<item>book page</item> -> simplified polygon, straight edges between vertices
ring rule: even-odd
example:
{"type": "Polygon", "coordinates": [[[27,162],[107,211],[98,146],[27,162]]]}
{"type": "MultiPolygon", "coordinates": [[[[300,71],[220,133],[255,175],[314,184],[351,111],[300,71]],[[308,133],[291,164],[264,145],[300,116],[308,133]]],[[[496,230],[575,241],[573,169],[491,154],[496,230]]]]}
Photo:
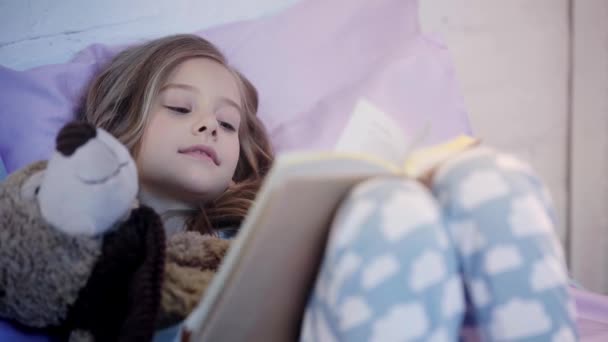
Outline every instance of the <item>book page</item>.
{"type": "Polygon", "coordinates": [[[449,158],[477,144],[478,140],[472,137],[465,135],[460,135],[443,143],[416,150],[409,155],[404,165],[404,172],[406,176],[416,178],[436,167],[447,160],[449,158]]]}
{"type": "Polygon", "coordinates": [[[310,177],[345,177],[366,175],[398,173],[402,171],[400,167],[383,159],[368,155],[363,155],[352,153],[327,151],[329,152],[291,152],[278,156],[273,167],[272,177],[267,177],[266,181],[269,183],[279,183],[287,178],[310,177]]]}
{"type": "Polygon", "coordinates": [[[402,164],[407,154],[409,145],[404,132],[396,121],[367,100],[361,99],[357,104],[335,147],[335,151],[340,152],[347,152],[365,154],[396,164],[402,164]]]}

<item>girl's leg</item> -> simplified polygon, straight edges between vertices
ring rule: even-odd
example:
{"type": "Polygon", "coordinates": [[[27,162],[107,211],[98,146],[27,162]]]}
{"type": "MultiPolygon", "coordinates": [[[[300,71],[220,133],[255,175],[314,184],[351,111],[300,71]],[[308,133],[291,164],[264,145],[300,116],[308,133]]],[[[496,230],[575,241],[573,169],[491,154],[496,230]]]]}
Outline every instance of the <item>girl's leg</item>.
{"type": "Polygon", "coordinates": [[[432,188],[442,207],[450,238],[457,247],[465,288],[467,303],[466,325],[474,327],[483,340],[574,341],[577,337],[573,305],[567,291],[567,273],[560,243],[554,231],[555,217],[548,193],[544,185],[528,166],[512,157],[498,154],[487,148],[479,148],[468,152],[445,164],[435,175],[432,188]]]}
{"type": "Polygon", "coordinates": [[[452,341],[458,338],[464,311],[464,296],[461,278],[457,271],[456,255],[447,236],[438,205],[427,189],[415,182],[398,179],[382,179],[368,181],[356,187],[337,212],[318,278],[305,313],[301,337],[301,341],[376,341],[380,342],[403,341],[452,341]]]}

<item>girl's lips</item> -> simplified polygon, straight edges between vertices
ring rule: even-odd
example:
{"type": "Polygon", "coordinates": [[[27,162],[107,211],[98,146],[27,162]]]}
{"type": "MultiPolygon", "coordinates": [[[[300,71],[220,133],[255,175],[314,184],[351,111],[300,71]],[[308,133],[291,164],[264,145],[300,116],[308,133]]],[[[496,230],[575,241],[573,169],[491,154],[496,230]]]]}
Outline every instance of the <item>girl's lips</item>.
{"type": "Polygon", "coordinates": [[[210,147],[202,145],[194,145],[184,149],[180,149],[178,152],[182,154],[185,154],[198,159],[209,160],[209,159],[218,167],[220,163],[216,153],[214,149],[210,147]]]}
{"type": "Polygon", "coordinates": [[[190,157],[196,159],[213,163],[215,166],[215,164],[212,158],[208,155],[203,153],[193,152],[187,152],[185,153],[180,153],[190,157]]]}

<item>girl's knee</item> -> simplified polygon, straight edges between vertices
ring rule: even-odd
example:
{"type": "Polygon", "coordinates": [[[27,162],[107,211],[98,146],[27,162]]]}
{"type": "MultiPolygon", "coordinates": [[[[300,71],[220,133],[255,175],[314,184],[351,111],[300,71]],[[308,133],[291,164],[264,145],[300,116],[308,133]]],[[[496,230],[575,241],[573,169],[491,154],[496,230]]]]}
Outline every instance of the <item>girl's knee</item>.
{"type": "Polygon", "coordinates": [[[431,188],[440,202],[452,235],[456,241],[461,241],[469,247],[480,241],[499,243],[514,242],[521,238],[532,237],[536,240],[548,241],[554,246],[556,239],[554,210],[545,187],[530,166],[516,158],[484,147],[471,150],[447,162],[437,172],[431,188]]]}
{"type": "Polygon", "coordinates": [[[350,194],[345,204],[341,209],[342,212],[348,212],[350,208],[357,205],[366,204],[373,205],[376,212],[380,215],[384,225],[392,225],[413,224],[414,222],[431,221],[435,221],[439,220],[440,212],[439,207],[433,196],[429,190],[419,182],[408,179],[395,177],[391,178],[382,178],[367,180],[356,186],[350,194]]]}
{"type": "Polygon", "coordinates": [[[365,181],[356,186],[337,210],[331,230],[332,240],[339,242],[339,246],[353,240],[357,236],[366,236],[359,233],[362,231],[374,231],[381,239],[373,239],[377,241],[394,242],[403,238],[411,232],[425,225],[439,225],[442,221],[439,207],[429,190],[416,181],[396,177],[392,178],[378,178],[365,181]]]}
{"type": "Polygon", "coordinates": [[[489,201],[529,194],[539,197],[544,204],[551,205],[546,188],[534,170],[526,163],[511,155],[497,152],[487,147],[478,147],[466,152],[450,160],[440,167],[435,174],[431,187],[433,192],[441,202],[458,203],[462,209],[471,210],[489,201]]]}

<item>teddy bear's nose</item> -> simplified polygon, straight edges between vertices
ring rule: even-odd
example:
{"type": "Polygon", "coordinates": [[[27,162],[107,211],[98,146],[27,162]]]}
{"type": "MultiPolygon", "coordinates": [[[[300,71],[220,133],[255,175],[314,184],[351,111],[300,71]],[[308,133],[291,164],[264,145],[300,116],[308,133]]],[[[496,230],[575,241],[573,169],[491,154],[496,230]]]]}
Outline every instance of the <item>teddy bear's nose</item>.
{"type": "Polygon", "coordinates": [[[56,140],[56,149],[65,156],[71,156],[78,147],[82,146],[91,139],[96,138],[96,130],[92,125],[82,122],[72,122],[65,125],[60,131],[56,140]]]}

